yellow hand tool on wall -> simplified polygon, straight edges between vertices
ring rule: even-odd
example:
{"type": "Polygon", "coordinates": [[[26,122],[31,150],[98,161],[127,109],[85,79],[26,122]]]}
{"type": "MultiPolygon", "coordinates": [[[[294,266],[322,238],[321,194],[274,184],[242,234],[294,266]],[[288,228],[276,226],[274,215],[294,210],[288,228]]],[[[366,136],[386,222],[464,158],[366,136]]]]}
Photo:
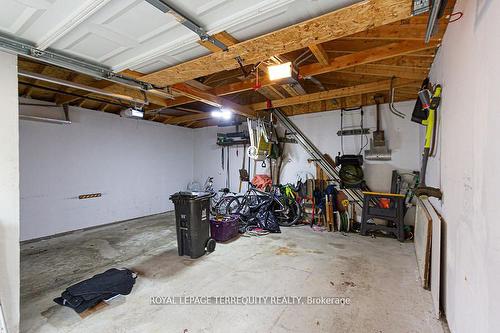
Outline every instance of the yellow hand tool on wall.
{"type": "Polygon", "coordinates": [[[426,172],[429,156],[432,156],[436,143],[436,123],[437,113],[441,100],[442,87],[440,85],[436,85],[432,94],[429,89],[423,89],[419,91],[419,99],[422,109],[427,115],[427,119],[422,119],[420,123],[426,127],[425,141],[423,154],[420,178],[420,183],[415,192],[416,196],[422,196],[435,197],[441,200],[442,193],[439,188],[430,187],[426,185],[426,172]]]}

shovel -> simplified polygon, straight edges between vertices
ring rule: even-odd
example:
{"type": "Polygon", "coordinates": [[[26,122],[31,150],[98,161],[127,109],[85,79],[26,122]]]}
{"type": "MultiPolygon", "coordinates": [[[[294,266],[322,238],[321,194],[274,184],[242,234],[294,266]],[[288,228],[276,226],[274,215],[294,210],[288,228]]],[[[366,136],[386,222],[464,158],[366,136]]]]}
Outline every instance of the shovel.
{"type": "Polygon", "coordinates": [[[365,151],[365,160],[377,160],[386,161],[391,160],[391,150],[388,149],[385,139],[384,131],[380,129],[380,107],[381,97],[379,96],[374,97],[376,104],[376,118],[377,128],[375,132],[373,132],[373,139],[370,140],[370,149],[365,151]]]}

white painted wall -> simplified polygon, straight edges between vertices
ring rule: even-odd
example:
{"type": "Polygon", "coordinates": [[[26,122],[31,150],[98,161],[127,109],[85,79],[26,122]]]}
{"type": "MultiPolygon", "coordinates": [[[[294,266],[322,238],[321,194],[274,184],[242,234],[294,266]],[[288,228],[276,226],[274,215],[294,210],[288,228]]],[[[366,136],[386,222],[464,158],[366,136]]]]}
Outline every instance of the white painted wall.
{"type": "Polygon", "coordinates": [[[458,0],[454,12],[461,11],[465,14],[460,21],[450,24],[431,71],[432,82],[443,84],[443,99],[440,111],[442,118],[440,133],[440,155],[429,163],[428,184],[441,187],[444,194],[442,202],[434,200],[434,204],[441,212],[446,222],[444,231],[446,235],[444,281],[444,304],[449,325],[452,333],[473,332],[497,332],[500,325],[500,228],[498,217],[500,178],[500,156],[498,148],[498,133],[500,129],[500,115],[497,98],[500,91],[500,2],[491,0],[458,0]]]}
{"type": "MultiPolygon", "coordinates": [[[[377,161],[365,161],[366,164],[364,168],[368,185],[374,190],[381,191],[386,191],[390,189],[391,173],[393,169],[410,170],[419,169],[420,158],[419,125],[411,122],[409,119],[415,102],[396,103],[398,109],[409,116],[405,119],[398,118],[390,113],[387,105],[381,105],[382,125],[392,153],[392,160],[387,162],[377,161]]],[[[203,183],[208,176],[214,176],[216,189],[225,186],[226,172],[221,169],[221,148],[216,145],[216,132],[234,131],[235,127],[208,127],[195,130],[195,141],[194,158],[195,164],[194,179],[203,183]]],[[[335,111],[326,112],[290,117],[296,124],[318,147],[322,152],[327,153],[334,158],[340,150],[341,142],[337,132],[340,128],[340,111],[335,111]]],[[[280,183],[296,182],[297,174],[308,172],[315,174],[315,166],[306,161],[310,157],[299,144],[287,144],[285,148],[286,156],[280,183]]],[[[237,191],[239,183],[238,169],[241,169],[243,147],[235,147],[230,149],[231,181],[231,191],[237,191]]],[[[353,137],[344,137],[344,154],[355,154],[359,152],[361,145],[359,136],[353,137]]],[[[376,130],[375,113],[375,106],[364,107],[365,114],[364,125],[372,131],[376,130]]],[[[359,112],[346,113],[344,126],[359,126],[359,112]]],[[[259,166],[258,173],[266,173],[259,166]]],[[[368,139],[373,138],[370,133],[368,139]]],[[[365,149],[370,149],[368,145],[365,149]]]]}
{"type": "Polygon", "coordinates": [[[17,332],[19,325],[19,290],[20,286],[19,269],[19,148],[17,80],[17,57],[0,51],[0,98],[2,106],[0,114],[0,153],[1,157],[0,170],[0,302],[2,306],[9,332],[17,332]]]}
{"type": "MultiPolygon", "coordinates": [[[[388,161],[373,161],[365,160],[364,170],[367,183],[372,190],[381,191],[389,191],[393,169],[404,170],[413,170],[418,169],[419,161],[419,124],[412,123],[409,119],[415,102],[396,103],[397,109],[409,116],[404,119],[394,116],[389,110],[388,105],[381,105],[382,128],[385,132],[385,136],[392,153],[392,159],[388,161]]],[[[293,121],[318,147],[323,153],[327,153],[333,158],[340,152],[341,140],[337,133],[340,127],[340,111],[331,111],[324,113],[319,113],[292,117],[293,121]]],[[[297,174],[306,171],[315,174],[315,168],[313,164],[307,163],[308,155],[299,145],[288,145],[285,151],[290,161],[283,167],[283,181],[294,181],[297,174]]],[[[344,154],[358,154],[361,147],[360,136],[345,136],[344,141],[344,154]]],[[[375,106],[364,107],[365,118],[364,126],[371,129],[367,140],[372,138],[372,132],[376,130],[376,110],[375,106]]],[[[359,126],[359,113],[346,112],[344,118],[344,126],[359,126]]],[[[363,150],[369,150],[369,143],[363,150]]],[[[368,142],[364,137],[363,146],[368,142]]]]}
{"type": "MultiPolygon", "coordinates": [[[[193,131],[189,129],[146,121],[122,118],[116,115],[74,107],[70,107],[71,125],[62,125],[20,120],[21,210],[21,239],[26,240],[78,229],[164,212],[174,208],[168,196],[182,189],[191,181],[193,173],[193,131]],[[79,200],[77,195],[101,192],[103,197],[93,199],[79,200]]],[[[62,110],[22,106],[21,114],[35,114],[62,118],[62,110]]]]}

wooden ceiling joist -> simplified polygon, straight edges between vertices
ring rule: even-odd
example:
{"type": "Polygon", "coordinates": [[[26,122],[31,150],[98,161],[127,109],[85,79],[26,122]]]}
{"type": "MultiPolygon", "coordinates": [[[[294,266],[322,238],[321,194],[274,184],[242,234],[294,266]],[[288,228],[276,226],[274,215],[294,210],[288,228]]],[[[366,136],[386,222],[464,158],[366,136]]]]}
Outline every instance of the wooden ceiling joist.
{"type": "Polygon", "coordinates": [[[328,54],[325,50],[321,44],[315,44],[311,45],[308,46],[310,50],[321,65],[328,65],[329,63],[329,58],[328,54]]]}
{"type": "MultiPolygon", "coordinates": [[[[237,44],[239,41],[231,35],[225,31],[224,31],[212,36],[223,43],[227,46],[231,46],[237,44]]],[[[207,41],[199,41],[200,44],[208,49],[213,52],[220,52],[224,50],[220,49],[213,44],[207,41]]],[[[267,98],[271,98],[275,97],[275,93],[272,91],[268,91],[267,87],[258,92],[267,98]]],[[[239,80],[244,80],[240,69],[238,69],[236,78],[241,79],[239,80]]],[[[186,98],[190,96],[185,95],[186,98]]],[[[199,81],[191,80],[197,82],[199,81]]]]}
{"type": "MultiPolygon", "coordinates": [[[[366,84],[363,84],[347,87],[310,94],[291,97],[272,101],[272,107],[280,107],[332,99],[337,98],[356,96],[363,94],[389,90],[391,85],[391,79],[388,79],[366,84]]],[[[174,125],[207,119],[211,117],[211,113],[204,113],[202,114],[196,114],[177,117],[167,120],[165,123],[174,125]]],[[[393,83],[393,87],[398,87],[416,85],[420,85],[420,81],[404,79],[394,79],[393,83]]],[[[267,101],[262,103],[256,103],[249,106],[255,111],[268,109],[267,101]]]]}
{"type": "Polygon", "coordinates": [[[198,114],[188,115],[184,116],[180,116],[165,120],[164,122],[165,124],[178,125],[191,122],[207,119],[211,117],[211,114],[207,112],[208,113],[198,114]]]}
{"type": "MultiPolygon", "coordinates": [[[[357,96],[353,96],[349,98],[343,98],[328,100],[307,103],[305,104],[299,104],[291,106],[287,106],[280,108],[289,116],[329,111],[338,110],[342,108],[348,108],[364,106],[374,105],[376,104],[373,98],[375,94],[365,94],[361,97],[357,96]]],[[[408,98],[396,95],[394,101],[397,102],[408,100],[408,98]]]]}
{"type": "MultiPolygon", "coordinates": [[[[427,27],[427,24],[401,24],[400,22],[361,32],[344,38],[348,40],[367,40],[371,39],[380,40],[413,40],[420,41],[424,39],[427,27]]],[[[444,31],[446,26],[446,22],[442,22],[438,24],[438,31],[444,31]]],[[[435,41],[440,41],[443,35],[439,34],[431,39],[435,41]]]]}
{"type": "Polygon", "coordinates": [[[277,31],[246,41],[228,47],[228,52],[218,52],[177,65],[143,76],[141,80],[163,87],[186,81],[225,70],[236,68],[240,65],[235,59],[240,56],[246,64],[253,64],[267,59],[273,56],[305,48],[309,46],[344,37],[376,27],[391,23],[411,17],[412,0],[366,0],[361,2],[277,31]]]}
{"type": "MultiPolygon", "coordinates": [[[[402,41],[402,42],[391,43],[386,46],[379,46],[362,51],[333,58],[328,65],[312,64],[299,67],[299,73],[303,76],[312,76],[335,71],[343,71],[350,68],[356,68],[350,72],[363,71],[368,75],[377,75],[389,77],[394,76],[394,72],[399,72],[402,78],[408,78],[412,79],[421,78],[423,74],[416,74],[410,70],[408,75],[404,75],[405,70],[394,67],[380,67],[374,66],[361,69],[357,69],[357,66],[423,50],[434,48],[438,45],[436,41],[431,43],[402,41]],[[389,73],[379,74],[384,73],[384,69],[389,70],[389,73]]],[[[255,81],[252,79],[239,82],[231,83],[211,89],[210,92],[215,95],[220,96],[251,90],[255,88],[255,81]]],[[[174,106],[192,102],[192,99],[181,97],[168,102],[170,106],[174,106]]],[[[260,79],[259,84],[263,87],[274,84],[274,82],[265,77],[260,79]]],[[[427,68],[422,70],[417,70],[418,73],[428,72],[427,68]]]]}
{"type": "Polygon", "coordinates": [[[340,70],[337,72],[344,73],[348,73],[366,75],[388,77],[397,77],[401,78],[419,80],[423,80],[428,74],[430,68],[414,67],[406,67],[386,65],[372,64],[366,64],[340,70]]]}
{"type": "MultiPolygon", "coordinates": [[[[218,108],[227,107],[237,115],[254,117],[271,105],[282,108],[289,115],[333,110],[350,106],[371,105],[374,94],[382,94],[387,102],[391,82],[395,88],[395,101],[414,99],[422,80],[427,76],[449,20],[455,0],[449,2],[445,16],[438,23],[438,32],[427,45],[423,41],[429,14],[411,17],[412,0],[364,0],[353,5],[326,14],[246,41],[240,42],[225,31],[215,34],[216,38],[229,47],[225,52],[208,42],[198,42],[209,50],[211,54],[145,75],[134,70],[124,70],[121,74],[151,83],[158,87],[168,87],[168,90],[158,89],[146,93],[149,105],[145,106],[145,119],[170,124],[194,128],[218,124],[216,119],[212,119],[210,109],[203,106],[199,102],[218,108]],[[266,69],[271,59],[280,58],[280,62],[294,59],[308,49],[312,54],[298,67],[301,90],[281,85],[269,80],[266,69]],[[243,62],[243,67],[250,75],[239,69],[238,56],[243,62]],[[256,71],[249,72],[257,63],[261,64],[256,71]],[[180,108],[170,108],[193,103],[180,108]]],[[[71,88],[53,87],[50,83],[33,86],[34,82],[27,77],[24,83],[20,81],[21,91],[44,100],[54,100],[58,103],[72,103],[116,113],[122,106],[114,100],[95,94],[90,94],[71,88]]],[[[104,80],[98,80],[83,74],[71,74],[66,70],[50,66],[46,70],[36,61],[19,59],[25,70],[40,73],[138,99],[144,99],[144,92],[104,80]]]]}
{"type": "MultiPolygon", "coordinates": [[[[212,36],[225,44],[227,46],[231,46],[237,44],[239,41],[235,38],[225,31],[224,31],[212,36]]],[[[277,95],[276,90],[271,89],[270,86],[265,86],[260,88],[257,92],[265,97],[269,99],[275,99],[277,95]]],[[[295,89],[289,85],[284,85],[283,87],[290,95],[295,96],[301,94],[306,94],[302,87],[295,89]]],[[[222,50],[217,47],[213,44],[207,41],[201,41],[198,43],[213,52],[221,52],[222,50]]],[[[231,76],[240,80],[244,82],[245,78],[242,74],[241,69],[237,69],[235,77],[233,73],[231,73],[231,76]]],[[[267,73],[267,66],[262,63],[259,69],[267,73]]],[[[284,98],[284,96],[278,96],[278,98],[284,98]]],[[[193,80],[191,81],[198,82],[193,80]]]]}
{"type": "MultiPolygon", "coordinates": [[[[272,107],[280,107],[298,104],[302,104],[312,102],[357,95],[376,92],[379,91],[389,90],[391,85],[391,79],[379,81],[336,89],[298,96],[272,101],[272,107]]],[[[393,79],[393,87],[398,87],[419,84],[421,83],[419,81],[404,79],[393,79]]],[[[267,101],[262,103],[256,103],[251,105],[251,108],[255,110],[264,110],[269,108],[267,101]]]]}
{"type": "MultiPolygon", "coordinates": [[[[213,37],[221,42],[227,46],[230,46],[238,43],[238,40],[225,31],[221,32],[213,35],[212,38],[213,37]]],[[[220,52],[224,50],[222,50],[212,43],[208,41],[201,41],[201,40],[197,42],[212,52],[220,52]]]]}
{"type": "Polygon", "coordinates": [[[347,55],[336,57],[327,65],[322,65],[318,63],[302,66],[300,68],[299,73],[303,76],[311,76],[331,72],[356,66],[361,64],[365,64],[386,59],[405,54],[437,47],[437,42],[432,42],[427,44],[423,41],[402,41],[400,42],[392,43],[347,55]]]}
{"type": "Polygon", "coordinates": [[[172,85],[172,89],[180,92],[186,96],[199,101],[221,108],[223,107],[231,109],[234,113],[242,115],[247,117],[254,118],[255,114],[254,110],[246,106],[235,103],[225,98],[214,95],[206,91],[203,91],[199,89],[183,83],[172,85]]]}

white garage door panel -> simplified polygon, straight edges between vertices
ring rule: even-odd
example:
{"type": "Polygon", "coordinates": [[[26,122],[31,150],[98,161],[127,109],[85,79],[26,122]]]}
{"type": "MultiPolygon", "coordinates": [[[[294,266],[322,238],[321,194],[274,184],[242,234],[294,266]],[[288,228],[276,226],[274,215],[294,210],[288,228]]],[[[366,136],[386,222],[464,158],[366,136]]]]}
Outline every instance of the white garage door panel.
{"type": "MultiPolygon", "coordinates": [[[[47,48],[67,53],[106,65],[116,71],[132,68],[145,73],[165,67],[174,65],[210,53],[197,43],[199,39],[197,35],[177,22],[172,15],[163,13],[144,0],[2,0],[2,9],[0,13],[0,31],[26,39],[43,48],[47,48]]],[[[227,31],[242,41],[297,23],[356,2],[356,0],[183,0],[167,0],[167,2],[192,19],[211,34],[227,31]]]]}
{"type": "MultiPolygon", "coordinates": [[[[31,41],[38,45],[45,43],[48,38],[51,43],[53,38],[60,36],[73,28],[77,24],[96,11],[103,5],[111,0],[59,0],[39,1],[40,12],[36,19],[31,21],[30,23],[22,33],[22,37],[31,41]],[[46,8],[42,6],[45,2],[46,8]]],[[[24,2],[27,0],[16,0],[24,2]]]]}
{"type": "Polygon", "coordinates": [[[1,1],[2,10],[0,12],[0,29],[8,33],[17,35],[21,38],[23,31],[27,29],[31,23],[51,6],[51,2],[43,0],[34,1],[36,0],[12,0],[8,1],[1,1]]]}
{"type": "Polygon", "coordinates": [[[132,67],[137,64],[141,64],[159,56],[165,55],[170,56],[170,52],[174,52],[185,47],[196,47],[198,39],[196,34],[192,33],[184,27],[179,24],[174,27],[144,42],[139,44],[139,46],[126,52],[117,55],[117,56],[110,60],[108,64],[117,70],[120,70],[132,67]]]}
{"type": "Polygon", "coordinates": [[[134,3],[123,10],[115,14],[103,23],[110,28],[120,32],[133,38],[139,42],[143,42],[155,35],[150,36],[153,31],[156,35],[166,31],[179,24],[172,16],[166,15],[152,7],[150,4],[145,1],[140,1],[134,3]]]}
{"type": "MultiPolygon", "coordinates": [[[[131,69],[138,71],[145,74],[183,62],[187,61],[191,59],[203,56],[210,53],[207,49],[197,43],[187,43],[186,45],[166,54],[162,54],[161,56],[152,56],[151,60],[146,60],[146,58],[141,55],[135,64],[130,61],[134,59],[125,59],[131,69]]],[[[162,51],[157,53],[160,54],[164,52],[162,51]]]]}
{"type": "Polygon", "coordinates": [[[64,49],[65,52],[75,54],[80,56],[84,56],[96,62],[102,62],[105,58],[109,58],[109,55],[114,53],[116,51],[125,49],[125,47],[116,42],[112,38],[108,38],[92,33],[88,33],[81,38],[77,40],[68,47],[64,49]]]}

